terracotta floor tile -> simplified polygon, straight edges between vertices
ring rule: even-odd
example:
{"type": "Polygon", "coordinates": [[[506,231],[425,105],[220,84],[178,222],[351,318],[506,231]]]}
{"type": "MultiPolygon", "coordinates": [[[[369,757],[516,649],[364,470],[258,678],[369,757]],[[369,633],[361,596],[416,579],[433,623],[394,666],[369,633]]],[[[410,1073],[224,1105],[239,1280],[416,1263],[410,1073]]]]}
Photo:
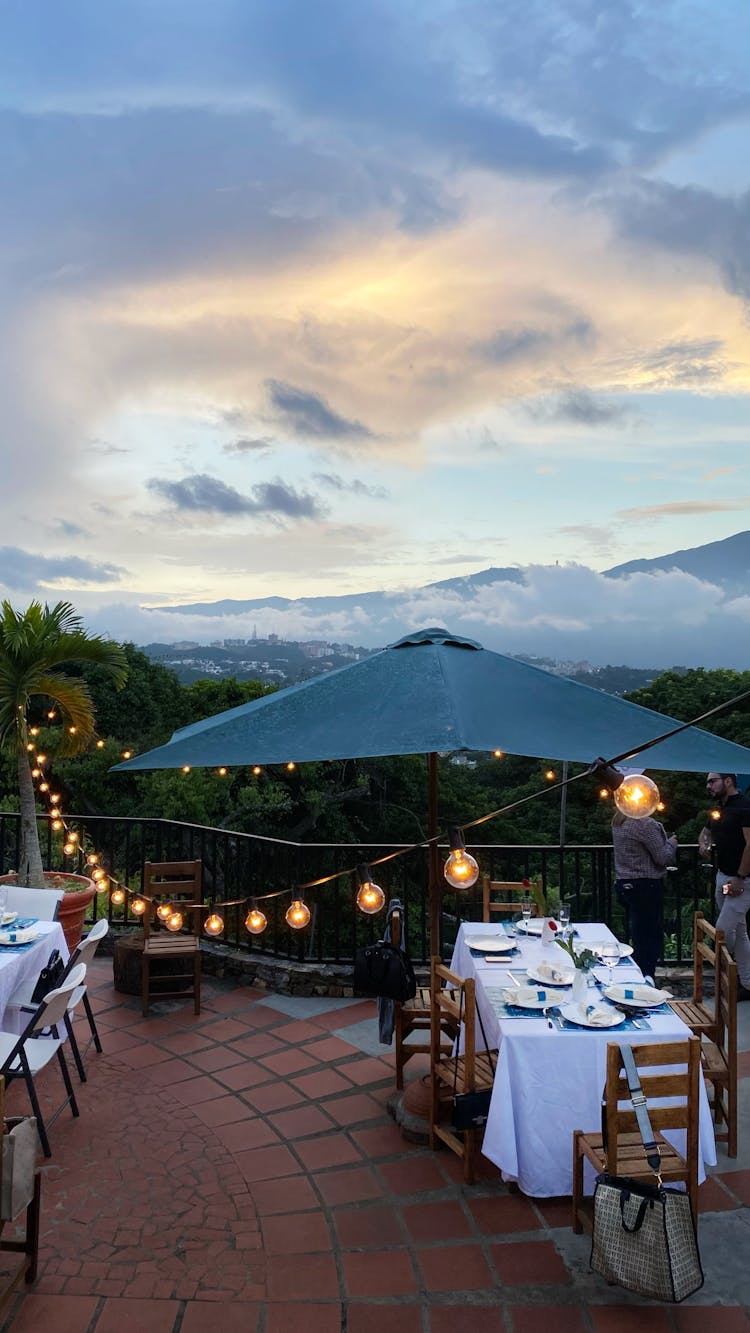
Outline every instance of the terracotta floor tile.
{"type": "Polygon", "coordinates": [[[138,1044],[121,1050],[118,1054],[119,1061],[130,1068],[136,1070],[159,1064],[165,1063],[171,1058],[169,1054],[158,1047],[146,1044],[138,1044]]]}
{"type": "MultiPolygon", "coordinates": [[[[238,1302],[222,1299],[220,1315],[221,1333],[256,1333],[261,1309],[260,1305],[247,1302],[238,1302]]],[[[180,1333],[206,1333],[207,1325],[207,1312],[204,1303],[190,1300],[187,1305],[180,1326],[180,1333]]],[[[132,1333],[140,1333],[137,1329],[132,1333]]]]}
{"type": "Polygon", "coordinates": [[[342,1093],[351,1091],[351,1083],[336,1071],[326,1069],[319,1072],[292,1078],[289,1081],[303,1094],[312,1099],[324,1098],[335,1093],[342,1093]]]}
{"type": "Polygon", "coordinates": [[[403,1195],[446,1188],[446,1181],[432,1157],[411,1158],[405,1161],[382,1164],[378,1169],[388,1189],[394,1194],[403,1195]]]}
{"type": "Polygon", "coordinates": [[[347,1056],[359,1054],[358,1048],[336,1037],[324,1037],[320,1040],[306,1042],[305,1050],[318,1061],[327,1062],[342,1059],[347,1056]]]}
{"type": "Polygon", "coordinates": [[[340,1294],[335,1260],[332,1255],[324,1254],[308,1255],[289,1255],[269,1256],[266,1261],[266,1281],[269,1300],[296,1301],[308,1301],[337,1299],[340,1294]]]}
{"type": "MultiPolygon", "coordinates": [[[[468,1205],[472,1215],[480,1230],[486,1235],[490,1235],[537,1230],[541,1227],[541,1223],[530,1201],[521,1194],[468,1200],[468,1205]]],[[[566,1217],[568,1225],[570,1220],[570,1202],[568,1199],[566,1217]]]]}
{"type": "Polygon", "coordinates": [[[533,1201],[536,1209],[540,1212],[545,1223],[549,1227],[571,1227],[571,1215],[572,1201],[570,1196],[561,1196],[563,1197],[538,1198],[533,1201]]]}
{"type": "MultiPolygon", "coordinates": [[[[514,1333],[548,1333],[551,1328],[557,1333],[586,1333],[587,1326],[584,1311],[581,1307],[558,1304],[554,1306],[535,1305],[511,1307],[511,1319],[514,1333]]],[[[705,1326],[699,1333],[706,1333],[705,1326]]]]}
{"type": "Polygon", "coordinates": [[[313,1022],[301,1020],[283,1023],[283,1017],[279,1015],[282,1020],[279,1026],[274,1029],[274,1036],[287,1043],[296,1046],[304,1044],[306,1046],[317,1038],[321,1039],[325,1038],[325,1032],[313,1022]]]}
{"type": "Polygon", "coordinates": [[[194,1110],[199,1119],[206,1125],[217,1126],[229,1124],[248,1118],[249,1112],[248,1107],[241,1101],[239,1097],[228,1094],[195,1106],[194,1110]]]}
{"type": "Polygon", "coordinates": [[[246,1118],[216,1127],[216,1137],[232,1154],[279,1143],[279,1136],[267,1121],[252,1114],[249,1108],[246,1108],[246,1118]]]}
{"type": "Polygon", "coordinates": [[[319,1200],[307,1175],[289,1175],[279,1179],[271,1178],[255,1182],[250,1185],[250,1193],[260,1217],[281,1213],[300,1212],[308,1209],[319,1208],[319,1200]]]}
{"type": "Polygon", "coordinates": [[[93,1296],[60,1294],[52,1295],[36,1295],[32,1293],[25,1296],[19,1312],[14,1319],[12,1325],[13,1333],[40,1333],[40,1330],[49,1329],[59,1333],[86,1333],[97,1306],[97,1300],[93,1296]]]}
{"type": "Polygon", "coordinates": [[[541,1239],[522,1243],[511,1242],[490,1247],[492,1258],[501,1281],[507,1285],[535,1284],[553,1282],[570,1283],[570,1275],[562,1259],[552,1243],[541,1239]]]}
{"type": "Polygon", "coordinates": [[[234,1160],[244,1179],[249,1182],[273,1179],[298,1173],[299,1164],[285,1145],[275,1145],[247,1151],[234,1153],[234,1160]]]}
{"type": "Polygon", "coordinates": [[[175,1058],[165,1060],[160,1064],[146,1068],[143,1072],[144,1077],[154,1084],[161,1086],[170,1087],[178,1082],[196,1078],[196,1069],[194,1065],[186,1061],[175,1058]]]}
{"type": "Polygon", "coordinates": [[[344,1253],[341,1257],[346,1292],[349,1297],[401,1296],[414,1294],[419,1290],[411,1259],[405,1250],[396,1248],[388,1250],[374,1250],[362,1253],[354,1252],[344,1253]]]}
{"type": "MultiPolygon", "coordinates": [[[[472,1304],[459,1307],[453,1305],[431,1306],[429,1311],[430,1333],[505,1333],[506,1327],[503,1309],[499,1306],[472,1304]]],[[[545,1326],[539,1325],[539,1333],[549,1333],[557,1327],[549,1322],[545,1326]]],[[[563,1331],[567,1332],[563,1320],[563,1331]]],[[[532,1310],[542,1307],[528,1307],[532,1310]]]]}
{"type": "Polygon", "coordinates": [[[400,1129],[392,1121],[370,1128],[358,1129],[351,1131],[351,1137],[365,1156],[371,1159],[401,1155],[410,1150],[409,1145],[404,1139],[400,1129]]]}
{"type": "Polygon", "coordinates": [[[339,1066],[339,1072],[345,1074],[356,1086],[360,1088],[371,1083],[377,1083],[387,1080],[392,1082],[394,1077],[392,1069],[382,1061],[371,1057],[345,1062],[339,1066]]]}
{"type": "Polygon", "coordinates": [[[746,1206],[750,1206],[750,1170],[740,1170],[723,1174],[719,1172],[716,1178],[746,1206]]]}
{"type": "Polygon", "coordinates": [[[406,1233],[400,1221],[397,1211],[389,1205],[374,1205],[376,1206],[336,1208],[333,1213],[334,1226],[341,1249],[384,1248],[392,1249],[396,1246],[405,1243],[406,1233]]]}
{"type": "Polygon", "coordinates": [[[275,1074],[284,1077],[310,1069],[318,1062],[303,1049],[287,1049],[260,1058],[260,1063],[275,1074]]]}
{"type": "Polygon", "coordinates": [[[212,1044],[212,1038],[200,1031],[183,1030],[171,1034],[160,1039],[159,1044],[162,1048],[175,1055],[182,1055],[191,1054],[204,1049],[212,1044]]]}
{"type": "Polygon", "coordinates": [[[314,1105],[308,1104],[291,1109],[277,1112],[272,1118],[273,1125],[282,1138],[289,1140],[294,1140],[307,1135],[319,1134],[323,1131],[334,1128],[333,1122],[321,1109],[314,1105]]]}
{"type": "Polygon", "coordinates": [[[722,1184],[727,1184],[731,1190],[731,1175],[727,1172],[727,1178],[721,1183],[718,1177],[709,1177],[698,1189],[698,1214],[735,1209],[741,1205],[734,1196],[728,1193],[722,1184]]]}
{"type": "Polygon", "coordinates": [[[330,1167],[339,1166],[360,1161],[362,1156],[355,1145],[351,1143],[344,1133],[340,1130],[319,1137],[304,1139],[295,1144],[295,1150],[303,1165],[309,1171],[317,1171],[330,1167]]]}
{"type": "Polygon", "coordinates": [[[206,1075],[200,1075],[191,1079],[182,1081],[174,1086],[174,1096],[186,1106],[192,1106],[204,1101],[215,1099],[221,1089],[213,1079],[206,1075]]]}
{"type": "Polygon", "coordinates": [[[96,1325],[97,1333],[121,1333],[124,1328],[138,1329],[138,1333],[171,1333],[180,1307],[177,1301],[165,1300],[115,1299],[111,1298],[106,1300],[96,1325]]]}
{"type": "Polygon", "coordinates": [[[331,1237],[325,1215],[322,1211],[303,1213],[292,1213],[284,1215],[267,1215],[262,1222],[262,1233],[266,1255],[275,1255],[299,1253],[328,1252],[332,1247],[331,1237]]]}
{"type": "Polygon", "coordinates": [[[218,1071],[215,1075],[217,1082],[234,1091],[243,1091],[268,1081],[274,1077],[270,1071],[251,1061],[243,1061],[243,1063],[218,1071]]]}
{"type": "Polygon", "coordinates": [[[329,1030],[342,1028],[369,1018],[375,1019],[376,1015],[376,1002],[372,1000],[363,1000],[358,1003],[340,1007],[318,1015],[315,1022],[318,1026],[329,1030]]]}
{"type": "MultiPolygon", "coordinates": [[[[716,1306],[712,1305],[710,1311],[711,1333],[747,1333],[750,1328],[750,1319],[746,1311],[739,1307],[716,1306]]],[[[706,1307],[692,1307],[680,1306],[671,1313],[678,1333],[706,1333],[706,1307]]]]}
{"type": "Polygon", "coordinates": [[[304,1101],[303,1095],[289,1084],[283,1081],[274,1081],[243,1091],[243,1099],[258,1111],[264,1114],[268,1114],[287,1107],[297,1105],[304,1101]]]}
{"type": "Polygon", "coordinates": [[[233,1018],[222,1018],[218,1019],[210,1019],[200,1025],[200,1033],[213,1042],[227,1043],[245,1037],[247,1029],[244,1024],[233,1018]]]}
{"type": "Polygon", "coordinates": [[[402,1208],[402,1216],[409,1234],[416,1242],[436,1241],[467,1237],[473,1234],[471,1225],[465,1214],[460,1202],[456,1200],[412,1205],[402,1208]]]}
{"type": "Polygon", "coordinates": [[[351,1301],[347,1308],[347,1333],[383,1333],[384,1329],[389,1333],[422,1333],[422,1306],[416,1303],[408,1304],[400,1303],[396,1305],[371,1304],[351,1301]]]}
{"type": "Polygon", "coordinates": [[[255,1059],[261,1056],[269,1055],[286,1049],[283,1043],[279,1042],[271,1032],[258,1032],[248,1036],[247,1029],[243,1028],[244,1036],[231,1043],[231,1049],[245,1059],[255,1059]]]}
{"type": "Polygon", "coordinates": [[[218,1045],[206,1047],[204,1050],[189,1054],[189,1061],[196,1068],[208,1074],[241,1063],[242,1057],[227,1046],[218,1045]]]}
{"type": "Polygon", "coordinates": [[[417,1250],[417,1258],[425,1286],[429,1292],[452,1292],[495,1288],[495,1280],[479,1245],[469,1244],[460,1246],[434,1246],[427,1249],[421,1248],[417,1250]]]}
{"type": "MultiPolygon", "coordinates": [[[[341,1307],[337,1302],[317,1304],[311,1302],[304,1305],[304,1333],[340,1333],[343,1326],[341,1307]]],[[[288,1333],[299,1326],[300,1319],[300,1309],[298,1305],[280,1302],[274,1302],[267,1307],[265,1333],[288,1333]]]]}
{"type": "Polygon", "coordinates": [[[383,1108],[374,1098],[366,1094],[355,1094],[327,1100],[325,1104],[326,1113],[342,1126],[349,1126],[354,1125],[377,1118],[382,1118],[383,1108]]]}
{"type": "Polygon", "coordinates": [[[374,1173],[368,1166],[346,1170],[321,1172],[314,1177],[315,1184],[326,1203],[330,1206],[340,1204],[353,1203],[378,1198],[383,1194],[383,1190],[374,1173]]]}
{"type": "Polygon", "coordinates": [[[590,1305],[588,1309],[595,1333],[666,1333],[670,1328],[670,1319],[666,1310],[652,1307],[610,1305],[606,1306],[590,1305]]]}

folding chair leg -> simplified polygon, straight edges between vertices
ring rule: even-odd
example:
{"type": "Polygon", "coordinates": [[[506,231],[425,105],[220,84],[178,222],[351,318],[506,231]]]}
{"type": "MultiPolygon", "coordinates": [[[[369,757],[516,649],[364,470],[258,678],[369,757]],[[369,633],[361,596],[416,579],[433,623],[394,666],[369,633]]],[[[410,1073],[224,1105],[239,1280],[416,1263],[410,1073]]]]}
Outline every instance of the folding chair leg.
{"type": "Polygon", "coordinates": [[[51,1150],[34,1083],[30,1070],[26,1067],[23,1072],[31,1107],[37,1123],[37,1130],[45,1157],[52,1157],[51,1150]]]}
{"type": "Polygon", "coordinates": [[[142,1014],[144,1018],[148,1017],[149,1007],[150,964],[150,960],[144,951],[142,958],[142,1014]]]}
{"type": "Polygon", "coordinates": [[[28,1266],[25,1276],[25,1282],[29,1284],[34,1283],[37,1277],[39,1244],[39,1234],[41,1210],[41,1173],[36,1171],[34,1181],[34,1190],[32,1200],[28,1206],[26,1216],[25,1252],[28,1257],[28,1266]]]}
{"type": "Polygon", "coordinates": [[[194,961],[194,1012],[196,1016],[200,1016],[200,1007],[201,997],[200,993],[201,985],[201,964],[200,953],[197,949],[194,961]]]}
{"type": "Polygon", "coordinates": [[[572,1206],[572,1228],[575,1234],[581,1234],[583,1230],[579,1217],[579,1210],[583,1194],[583,1156],[578,1147],[581,1131],[574,1131],[573,1140],[573,1183],[572,1206]]]}
{"type": "Polygon", "coordinates": [[[100,1054],[102,1053],[102,1047],[96,1023],[87,992],[84,992],[83,999],[83,1004],[96,1051],[100,1054]]]}
{"type": "Polygon", "coordinates": [[[72,1115],[77,1118],[80,1113],[76,1100],[66,1060],[61,1046],[59,1047],[57,1053],[58,1058],[66,1091],[68,1095],[68,1101],[71,1107],[72,1115]]]}
{"type": "Polygon", "coordinates": [[[80,1051],[74,1031],[70,1016],[67,1012],[64,1017],[64,1021],[70,1044],[74,1060],[81,1083],[85,1083],[87,1078],[80,1051]]]}

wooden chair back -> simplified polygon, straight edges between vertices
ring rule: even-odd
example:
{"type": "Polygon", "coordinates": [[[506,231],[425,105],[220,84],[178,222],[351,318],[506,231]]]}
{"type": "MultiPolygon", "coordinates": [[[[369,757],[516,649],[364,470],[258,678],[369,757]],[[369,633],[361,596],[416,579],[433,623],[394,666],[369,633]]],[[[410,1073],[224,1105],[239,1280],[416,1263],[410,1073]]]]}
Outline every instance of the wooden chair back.
{"type": "Polygon", "coordinates": [[[463,1023],[463,1051],[458,1063],[458,1072],[456,1080],[456,1092],[474,1091],[476,1086],[476,984],[474,978],[463,978],[454,973],[435,956],[431,960],[431,1064],[436,1067],[441,1061],[441,1035],[444,1031],[446,1023],[452,1024],[457,1032],[463,1023]]]}
{"type": "Polygon", "coordinates": [[[716,1043],[706,1043],[703,1048],[703,1072],[713,1089],[712,1106],[714,1114],[716,1140],[726,1142],[728,1156],[737,1157],[738,1123],[738,1043],[737,998],[738,979],[737,967],[726,947],[722,945],[718,1002],[719,1022],[718,1027],[719,1037],[716,1043]]]}
{"type": "MultiPolygon", "coordinates": [[[[183,932],[200,938],[204,911],[200,906],[202,899],[202,861],[185,861],[180,862],[146,862],[144,868],[143,893],[148,905],[142,919],[146,949],[153,928],[161,925],[155,915],[159,903],[172,902],[186,915],[183,932]]],[[[181,933],[175,932],[171,939],[178,941],[181,933]]]]}
{"type": "Polygon", "coordinates": [[[724,932],[712,924],[700,910],[694,913],[694,978],[693,1001],[697,1004],[704,1004],[704,983],[703,970],[706,965],[713,967],[715,1005],[718,1011],[718,998],[720,989],[721,949],[724,942],[724,932]]]}
{"type": "Polygon", "coordinates": [[[531,904],[531,916],[538,916],[538,908],[536,902],[529,892],[529,886],[522,881],[496,881],[485,875],[482,880],[483,896],[483,922],[490,922],[492,915],[501,913],[507,916],[512,915],[519,916],[526,905],[531,904]]]}

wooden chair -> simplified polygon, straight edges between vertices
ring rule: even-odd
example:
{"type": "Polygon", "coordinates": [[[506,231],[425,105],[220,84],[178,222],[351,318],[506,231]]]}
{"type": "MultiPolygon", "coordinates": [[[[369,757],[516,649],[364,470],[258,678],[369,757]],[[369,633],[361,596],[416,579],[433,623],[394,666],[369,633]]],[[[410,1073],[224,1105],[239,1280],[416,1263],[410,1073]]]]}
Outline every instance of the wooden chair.
{"type": "MultiPolygon", "coordinates": [[[[661,1175],[665,1182],[685,1181],[694,1214],[697,1219],[698,1187],[698,1135],[700,1056],[700,1039],[692,1035],[683,1041],[649,1043],[631,1046],[647,1105],[648,1114],[661,1157],[661,1175]],[[685,1156],[681,1155],[663,1136],[663,1129],[685,1129],[687,1136],[685,1156]],[[664,1106],[655,1104],[659,1098],[680,1099],[677,1105],[664,1106]],[[659,1073],[648,1073],[652,1067],[659,1067],[659,1073]]],[[[572,1224],[574,1232],[591,1231],[592,1215],[591,1200],[584,1201],[584,1161],[589,1161],[597,1172],[633,1177],[646,1183],[655,1183],[654,1174],[646,1160],[618,1043],[609,1043],[607,1047],[607,1066],[603,1123],[606,1127],[606,1148],[603,1134],[575,1130],[573,1136],[573,1179],[572,1224]]]]}
{"type": "Polygon", "coordinates": [[[435,1151],[443,1142],[464,1161],[464,1182],[471,1185],[474,1180],[474,1160],[480,1132],[474,1129],[459,1132],[443,1121],[446,1110],[450,1112],[454,1094],[491,1088],[494,1080],[493,1061],[487,1051],[476,1052],[476,1012],[475,982],[473,978],[465,979],[453,973],[433,956],[431,963],[431,1089],[430,1146],[435,1151]],[[457,1030],[464,1024],[463,1055],[443,1054],[441,1041],[446,1021],[451,1021],[457,1030]]]}
{"type": "Polygon", "coordinates": [[[670,1002],[671,1007],[696,1036],[705,1037],[720,1045],[722,1041],[719,999],[721,984],[722,947],[724,943],[724,933],[709,922],[701,911],[694,913],[693,986],[693,997],[687,1000],[674,1000],[670,1002]],[[704,1002],[704,968],[707,964],[713,968],[714,996],[712,1006],[704,1002]]]}
{"type": "Polygon", "coordinates": [[[728,1157],[737,1157],[738,1121],[737,1017],[737,968],[726,947],[722,945],[718,1003],[720,1014],[719,1030],[721,1039],[717,1042],[704,1042],[701,1051],[701,1060],[704,1077],[710,1086],[710,1100],[716,1127],[723,1124],[727,1127],[721,1132],[715,1130],[716,1141],[726,1141],[728,1157]]]}
{"type": "Polygon", "coordinates": [[[200,943],[203,915],[201,906],[202,882],[202,863],[198,861],[147,863],[144,868],[143,895],[147,900],[147,910],[143,917],[142,994],[142,1013],[147,1017],[152,996],[152,982],[156,983],[153,999],[194,996],[194,1014],[200,1014],[200,990],[201,968],[200,943]],[[172,903],[184,914],[185,928],[173,933],[152,920],[159,903],[172,903]],[[166,970],[158,968],[161,961],[168,963],[166,970]],[[176,970],[171,966],[175,961],[179,964],[176,970]]]}
{"type": "MultiPolygon", "coordinates": [[[[396,1002],[394,1016],[394,1038],[396,1061],[396,1086],[398,1090],[403,1089],[404,1081],[403,1072],[405,1064],[416,1054],[430,1055],[431,1047],[429,1037],[431,1021],[430,985],[420,985],[417,989],[415,997],[405,1002],[396,1002]],[[414,1032],[427,1034],[426,1040],[411,1042],[406,1039],[414,1032]]],[[[401,948],[403,924],[400,911],[396,910],[391,914],[391,942],[401,948]]],[[[441,1053],[450,1054],[458,1030],[454,1024],[446,1022],[444,1026],[446,1041],[441,1043],[441,1053]]]]}
{"type": "MultiPolygon", "coordinates": [[[[4,1311],[5,1307],[23,1279],[26,1284],[32,1284],[37,1276],[41,1203],[41,1174],[38,1168],[34,1171],[32,1191],[26,1207],[25,1222],[25,1232],[20,1239],[6,1239],[2,1234],[6,1224],[15,1220],[11,1217],[0,1217],[0,1253],[22,1254],[23,1258],[20,1266],[11,1273],[0,1274],[0,1312],[4,1311]]],[[[4,1113],[5,1089],[5,1080],[0,1077],[0,1126],[6,1127],[4,1113]]],[[[2,1187],[2,1156],[0,1153],[0,1194],[6,1194],[2,1187]]],[[[17,1121],[9,1120],[6,1126],[11,1128],[17,1121]]],[[[15,1208],[11,1207],[10,1212],[15,1212],[15,1208]]]]}
{"type": "Polygon", "coordinates": [[[482,884],[483,892],[483,922],[489,922],[492,918],[492,914],[499,914],[520,916],[526,904],[531,903],[531,916],[538,916],[538,905],[529,892],[529,886],[522,881],[494,881],[488,876],[483,876],[482,884]],[[503,895],[499,899],[496,895],[503,895]]]}

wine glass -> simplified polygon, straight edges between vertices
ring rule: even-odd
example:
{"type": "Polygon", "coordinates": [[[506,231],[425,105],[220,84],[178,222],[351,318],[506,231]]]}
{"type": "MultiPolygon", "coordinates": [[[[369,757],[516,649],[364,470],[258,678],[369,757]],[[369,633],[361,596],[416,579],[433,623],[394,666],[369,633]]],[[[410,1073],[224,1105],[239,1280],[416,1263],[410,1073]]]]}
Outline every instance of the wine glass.
{"type": "Polygon", "coordinates": [[[612,986],[614,968],[619,964],[620,955],[619,944],[615,943],[606,943],[601,946],[599,953],[601,960],[606,967],[608,972],[608,977],[607,986],[612,986]]]}
{"type": "Polygon", "coordinates": [[[532,902],[529,895],[525,893],[523,900],[521,914],[524,925],[526,928],[531,918],[532,912],[532,902]]]}
{"type": "Polygon", "coordinates": [[[559,906],[558,917],[563,938],[568,938],[568,930],[570,923],[570,903],[561,901],[559,906]]]}

